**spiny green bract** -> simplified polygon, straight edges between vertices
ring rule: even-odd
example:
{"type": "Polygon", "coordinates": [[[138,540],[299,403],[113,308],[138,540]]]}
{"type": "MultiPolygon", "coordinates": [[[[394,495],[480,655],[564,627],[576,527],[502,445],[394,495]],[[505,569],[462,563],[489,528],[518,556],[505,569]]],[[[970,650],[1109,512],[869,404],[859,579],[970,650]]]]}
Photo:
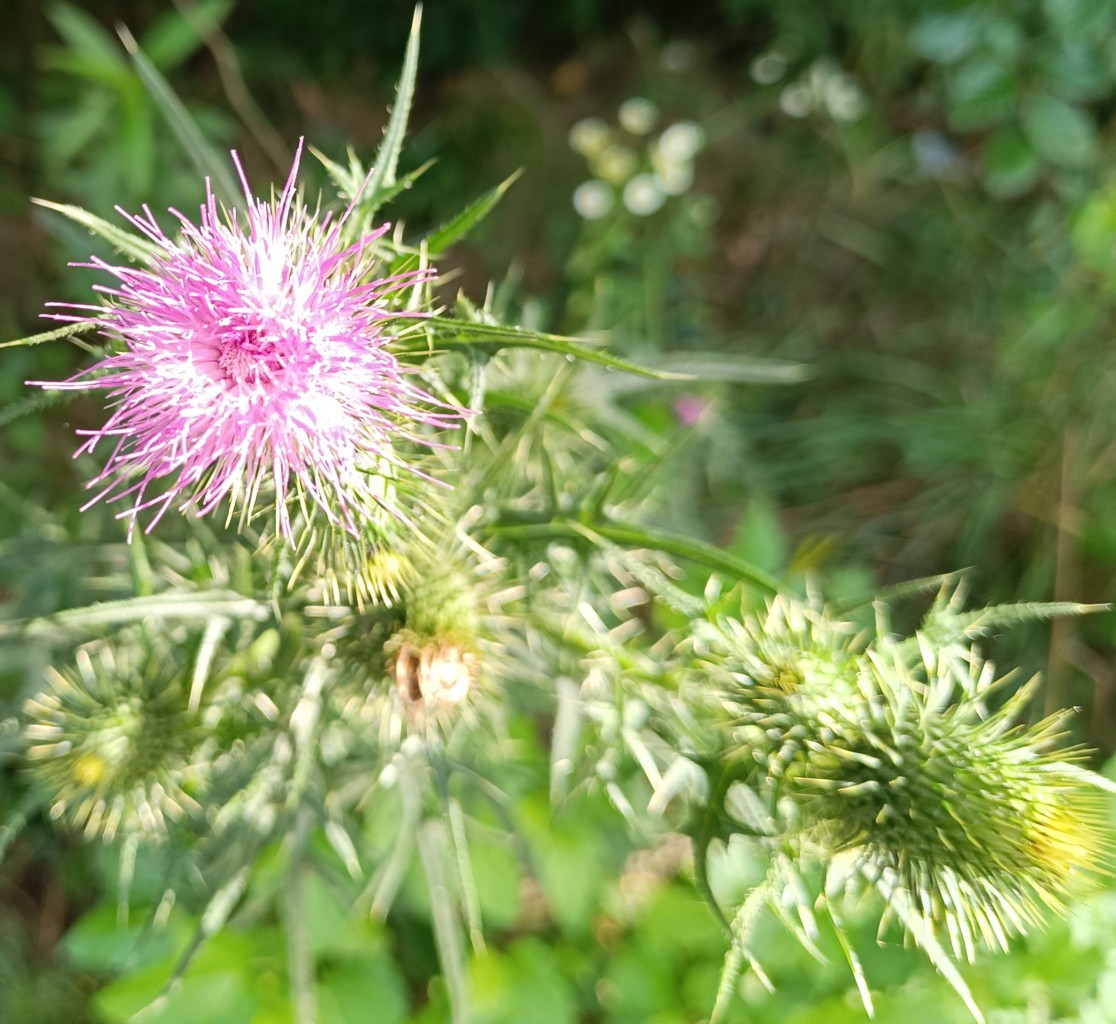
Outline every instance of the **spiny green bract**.
{"type": "Polygon", "coordinates": [[[109,842],[119,833],[160,837],[170,823],[201,810],[195,798],[206,767],[191,756],[200,734],[198,715],[190,709],[182,679],[170,657],[147,652],[142,645],[115,647],[100,644],[77,650],[74,667],[60,671],[48,667],[46,687],[24,704],[26,755],[31,773],[43,791],[52,817],[63,819],[90,838],[99,836],[109,842]]]}

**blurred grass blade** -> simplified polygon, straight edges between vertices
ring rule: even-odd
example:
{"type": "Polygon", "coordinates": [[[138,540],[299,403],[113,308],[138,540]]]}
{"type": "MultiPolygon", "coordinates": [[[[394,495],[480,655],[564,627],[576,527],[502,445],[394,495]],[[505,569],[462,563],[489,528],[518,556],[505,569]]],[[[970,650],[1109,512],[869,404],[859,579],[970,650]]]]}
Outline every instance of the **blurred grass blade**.
{"type": "MultiPolygon", "coordinates": [[[[399,819],[399,829],[391,853],[379,869],[366,891],[371,891],[370,914],[385,920],[413,860],[414,848],[422,810],[422,794],[417,780],[405,757],[397,753],[390,764],[396,774],[401,804],[399,819]]],[[[363,903],[363,896],[356,902],[363,903]]]]}
{"type": "Polygon", "coordinates": [[[97,236],[101,237],[126,256],[144,264],[156,250],[156,246],[146,240],[104,220],[78,206],[56,203],[34,197],[31,201],[35,204],[59,213],[81,225],[97,236]]]}
{"type": "Polygon", "coordinates": [[[566,676],[559,676],[555,681],[557,708],[551,733],[550,770],[550,798],[552,806],[556,806],[569,794],[569,779],[575,764],[581,732],[581,703],[579,686],[566,676]]]}
{"type": "Polygon", "coordinates": [[[789,384],[804,381],[810,376],[810,370],[805,364],[786,360],[713,352],[688,352],[648,353],[647,362],[652,368],[685,375],[697,380],[743,383],[789,384]]]}
{"type": "Polygon", "coordinates": [[[8,848],[11,844],[20,834],[26,825],[29,819],[39,808],[40,797],[34,793],[27,793],[17,805],[7,811],[4,820],[0,825],[0,864],[2,864],[8,848]]]}
{"type": "Polygon", "coordinates": [[[373,169],[364,190],[367,201],[363,206],[364,212],[370,216],[382,203],[385,192],[396,184],[396,173],[405,135],[414,93],[415,82],[417,75],[422,4],[416,6],[404,58],[402,71],[384,138],[376,155],[373,169]]]}
{"type": "Polygon", "coordinates": [[[154,65],[144,54],[127,28],[121,25],[117,27],[119,36],[141,80],[199,173],[208,178],[215,195],[227,205],[233,205],[239,191],[226,162],[209,143],[186,108],[154,65]]]}
{"type": "Polygon", "coordinates": [[[470,941],[475,954],[483,954],[486,948],[479,894],[470,858],[463,811],[459,801],[447,794],[444,798],[445,810],[445,825],[454,860],[462,910],[468,929],[470,941]]]}

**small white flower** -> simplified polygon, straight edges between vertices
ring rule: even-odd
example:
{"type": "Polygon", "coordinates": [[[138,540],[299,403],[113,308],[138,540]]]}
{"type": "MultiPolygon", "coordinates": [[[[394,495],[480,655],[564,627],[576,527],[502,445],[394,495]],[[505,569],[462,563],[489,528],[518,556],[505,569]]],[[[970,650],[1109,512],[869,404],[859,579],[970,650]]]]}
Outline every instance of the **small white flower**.
{"type": "Polygon", "coordinates": [[[856,82],[849,75],[839,74],[831,78],[823,94],[826,107],[831,116],[837,121],[854,121],[863,116],[866,106],[864,96],[856,82]]]}
{"type": "Polygon", "coordinates": [[[705,138],[703,129],[695,122],[687,120],[677,122],[667,127],[660,136],[657,145],[659,151],[668,162],[684,162],[692,159],[704,144],[705,138]]]}
{"type": "Polygon", "coordinates": [[[581,217],[588,220],[595,220],[606,216],[612,209],[615,203],[615,197],[612,187],[606,182],[598,179],[594,179],[583,183],[574,191],[573,202],[574,208],[581,217]]]}
{"type": "Polygon", "coordinates": [[[570,130],[568,137],[569,144],[573,150],[591,159],[600,155],[609,145],[611,133],[604,121],[599,118],[592,117],[578,121],[570,130]]]}
{"type": "Polygon", "coordinates": [[[788,86],[782,90],[779,101],[781,109],[789,116],[797,118],[806,117],[815,107],[815,98],[810,86],[800,80],[788,86]]]}
{"type": "Polygon", "coordinates": [[[628,180],[638,170],[639,160],[635,152],[627,147],[619,145],[611,145],[601,153],[593,163],[593,169],[598,176],[608,182],[618,185],[628,180]]]}
{"type": "Polygon", "coordinates": [[[680,195],[686,192],[693,184],[694,174],[692,165],[688,162],[681,162],[675,163],[658,160],[656,164],[654,175],[655,181],[660,190],[667,195],[680,195]]]}
{"type": "Polygon", "coordinates": [[[750,74],[754,81],[761,85],[769,85],[778,81],[785,72],[787,64],[786,57],[776,51],[770,51],[755,58],[750,65],[750,74]]]}
{"type": "Polygon", "coordinates": [[[637,175],[630,180],[624,188],[623,197],[624,204],[630,212],[639,216],[646,216],[654,213],[661,208],[665,200],[666,196],[659,186],[654,176],[645,173],[637,175]]]}
{"type": "Polygon", "coordinates": [[[673,72],[681,72],[687,70],[692,66],[694,58],[694,49],[693,44],[682,40],[670,42],[663,48],[660,59],[661,64],[664,69],[673,72]]]}
{"type": "Polygon", "coordinates": [[[633,97],[621,104],[618,114],[618,119],[622,128],[634,135],[644,135],[653,128],[659,117],[658,107],[651,100],[641,97],[633,97]]]}

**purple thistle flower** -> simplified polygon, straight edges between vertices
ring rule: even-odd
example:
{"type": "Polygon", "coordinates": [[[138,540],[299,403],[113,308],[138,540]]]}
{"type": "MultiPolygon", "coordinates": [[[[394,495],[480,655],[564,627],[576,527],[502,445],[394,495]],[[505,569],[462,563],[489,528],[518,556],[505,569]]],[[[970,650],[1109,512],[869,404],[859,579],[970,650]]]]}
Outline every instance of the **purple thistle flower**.
{"type": "Polygon", "coordinates": [[[68,381],[31,383],[53,389],[106,391],[113,411],[102,428],[78,431],[87,438],[74,457],[106,441],[114,446],[103,471],[85,486],[100,489],[82,510],[100,500],[131,502],[118,518],[131,517],[129,535],[140,512],[155,508],[148,532],[174,502],[205,516],[228,498],[230,521],[239,505],[242,522],[253,517],[262,496],[275,502],[276,531],[292,542],[290,498],[307,514],[315,503],[333,525],[352,531],[382,503],[384,465],[404,466],[393,449],[395,440],[419,441],[414,426],[455,426],[466,412],[443,404],[412,383],[389,345],[420,313],[399,311],[388,297],[430,276],[424,270],[373,280],[371,244],[388,229],[388,224],[348,246],[342,240],[342,228],[353,207],[336,220],[311,212],[295,199],[295,181],[302,150],[301,142],[281,196],[266,201],[253,197],[237,155],[232,154],[246,199],[245,217],[220,209],[209,185],[198,225],[172,209],[182,228],[177,239],[164,234],[146,205],[140,217],[117,210],[155,245],[146,267],[114,266],[94,257],[89,266],[108,271],[120,280],[117,287],[95,286],[109,299],[106,307],[58,303],[81,315],[57,314],[54,319],[97,322],[115,343],[116,352],[68,381]]]}

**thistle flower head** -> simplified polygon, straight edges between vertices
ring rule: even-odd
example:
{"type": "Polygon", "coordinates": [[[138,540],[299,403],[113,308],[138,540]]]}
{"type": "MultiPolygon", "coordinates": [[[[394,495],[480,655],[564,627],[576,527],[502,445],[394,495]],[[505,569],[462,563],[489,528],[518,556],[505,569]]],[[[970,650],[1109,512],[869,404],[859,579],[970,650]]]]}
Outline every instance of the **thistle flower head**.
{"type": "Polygon", "coordinates": [[[88,432],[79,454],[105,443],[112,447],[104,470],[89,483],[97,500],[127,502],[122,518],[154,508],[149,530],[173,503],[206,515],[228,500],[228,515],[250,520],[262,504],[273,502],[277,533],[293,542],[291,505],[321,509],[329,523],[356,534],[362,521],[385,505],[383,475],[404,464],[396,442],[417,440],[418,427],[454,425],[461,412],[442,405],[416,385],[389,346],[420,314],[401,310],[400,293],[429,275],[417,272],[375,279],[374,244],[387,225],[350,244],[344,231],[352,207],[336,220],[305,208],[295,196],[298,155],[281,195],[266,201],[253,196],[234,153],[246,201],[242,212],[221,210],[210,189],[196,224],[172,209],[181,229],[176,238],[166,234],[146,207],[141,216],[124,215],[153,245],[146,267],[114,266],[95,258],[90,265],[113,274],[120,284],[100,287],[108,307],[76,306],[58,319],[97,321],[116,351],[81,375],[61,383],[35,382],[44,387],[106,392],[113,410],[104,426],[88,432]]]}
{"type": "Polygon", "coordinates": [[[86,835],[111,840],[119,833],[162,834],[170,822],[200,809],[190,792],[197,780],[190,764],[191,746],[196,736],[186,697],[171,664],[142,658],[129,647],[117,653],[105,646],[94,652],[78,650],[75,669],[60,672],[49,668],[47,687],[24,704],[26,755],[31,772],[48,799],[51,817],[61,818],[86,835]]]}

